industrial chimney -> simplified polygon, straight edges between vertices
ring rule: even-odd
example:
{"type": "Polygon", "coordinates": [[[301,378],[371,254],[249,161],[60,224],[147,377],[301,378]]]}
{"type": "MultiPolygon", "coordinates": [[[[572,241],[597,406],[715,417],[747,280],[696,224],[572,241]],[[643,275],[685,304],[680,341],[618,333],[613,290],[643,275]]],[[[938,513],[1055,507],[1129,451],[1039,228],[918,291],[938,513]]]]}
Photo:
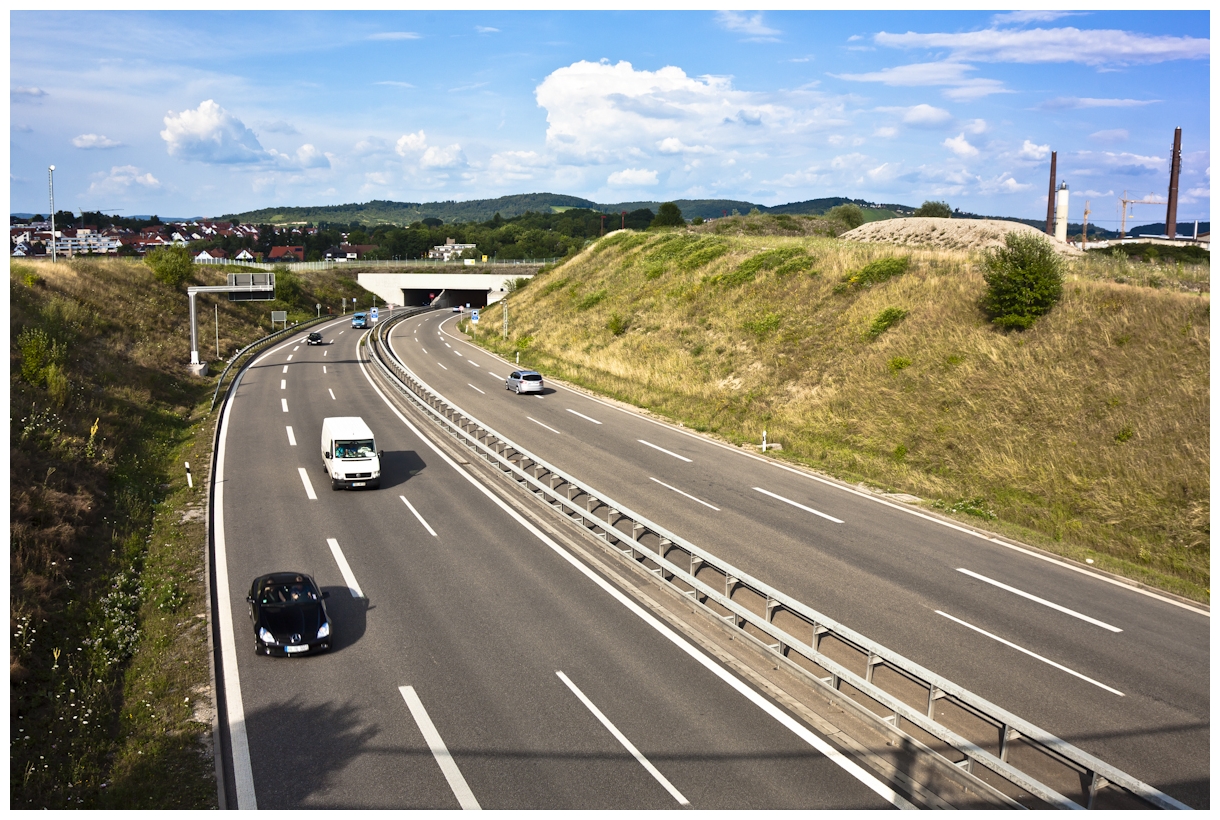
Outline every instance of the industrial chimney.
{"type": "Polygon", "coordinates": [[[1062,182],[1057,193],[1056,201],[1054,234],[1056,239],[1063,242],[1067,242],[1068,218],[1068,206],[1069,192],[1067,182],[1062,182]]]}
{"type": "Polygon", "coordinates": [[[1057,152],[1052,151],[1051,156],[1050,175],[1049,179],[1048,192],[1047,216],[1046,231],[1047,235],[1054,235],[1054,211],[1056,168],[1056,164],[1057,152]]]}
{"type": "Polygon", "coordinates": [[[1166,221],[1166,236],[1172,240],[1176,235],[1177,204],[1181,158],[1181,127],[1176,127],[1173,148],[1171,157],[1170,180],[1166,221]]]}

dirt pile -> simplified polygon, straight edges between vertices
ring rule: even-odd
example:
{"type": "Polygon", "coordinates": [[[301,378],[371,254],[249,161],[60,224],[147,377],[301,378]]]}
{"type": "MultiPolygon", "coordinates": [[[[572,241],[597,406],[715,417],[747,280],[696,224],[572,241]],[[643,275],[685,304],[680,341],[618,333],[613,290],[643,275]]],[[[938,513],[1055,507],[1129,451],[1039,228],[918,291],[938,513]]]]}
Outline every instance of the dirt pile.
{"type": "Polygon", "coordinates": [[[1048,239],[1058,252],[1067,256],[1080,256],[1082,252],[1047,235],[1042,231],[1023,223],[1001,220],[989,220],[912,217],[869,222],[844,234],[839,238],[850,241],[888,243],[897,245],[934,247],[955,250],[979,250],[1004,246],[1004,237],[1011,232],[1035,233],[1048,239]]]}

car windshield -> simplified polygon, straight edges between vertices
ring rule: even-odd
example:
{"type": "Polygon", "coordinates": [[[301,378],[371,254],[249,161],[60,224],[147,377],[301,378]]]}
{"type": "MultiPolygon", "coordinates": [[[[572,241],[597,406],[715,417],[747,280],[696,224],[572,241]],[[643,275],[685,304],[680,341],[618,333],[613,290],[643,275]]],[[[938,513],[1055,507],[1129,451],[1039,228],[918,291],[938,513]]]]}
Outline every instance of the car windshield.
{"type": "Polygon", "coordinates": [[[350,440],[348,441],[335,441],[335,456],[341,459],[370,458],[374,452],[374,440],[350,440]]]}
{"type": "Polygon", "coordinates": [[[319,600],[318,592],[313,585],[302,577],[287,581],[276,581],[270,580],[264,583],[258,597],[260,605],[279,605],[305,603],[319,600]]]}

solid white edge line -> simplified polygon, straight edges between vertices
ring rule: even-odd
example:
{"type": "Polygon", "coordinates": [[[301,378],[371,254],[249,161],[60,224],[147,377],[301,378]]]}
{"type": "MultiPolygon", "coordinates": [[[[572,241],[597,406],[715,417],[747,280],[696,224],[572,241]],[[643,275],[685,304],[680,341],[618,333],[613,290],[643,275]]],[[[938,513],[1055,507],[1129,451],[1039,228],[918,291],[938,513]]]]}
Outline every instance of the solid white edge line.
{"type": "Polygon", "coordinates": [[[317,497],[313,488],[309,477],[305,468],[302,467],[298,468],[300,477],[304,486],[308,500],[317,500],[317,497]]]}
{"type": "Polygon", "coordinates": [[[287,400],[285,399],[281,399],[282,405],[282,412],[286,412],[285,413],[289,412],[288,407],[287,400]]]}
{"type": "Polygon", "coordinates": [[[964,568],[957,568],[957,571],[979,580],[1058,611],[1116,633],[1122,633],[1122,629],[1111,625],[1045,599],[1036,596],[964,568]]]}
{"type": "Polygon", "coordinates": [[[888,802],[902,809],[917,809],[915,805],[764,697],[752,689],[600,576],[544,533],[458,465],[453,459],[430,440],[398,410],[370,376],[363,361],[357,361],[371,387],[398,418],[428,447],[443,461],[507,514],[580,573],[690,657],[794,734],[888,802]]]}
{"type": "Polygon", "coordinates": [[[287,435],[289,442],[290,446],[298,446],[296,441],[293,429],[291,426],[286,426],[287,435]]]}
{"type": "Polygon", "coordinates": [[[562,435],[561,432],[541,422],[536,419],[527,416],[527,419],[547,429],[556,434],[562,435]]]}
{"type": "Polygon", "coordinates": [[[647,441],[641,439],[637,439],[638,442],[659,451],[688,463],[692,463],[692,459],[680,455],[647,441]]]}
{"type": "Polygon", "coordinates": [[[986,631],[965,621],[950,615],[940,610],[935,610],[936,613],[944,617],[994,640],[1049,665],[1119,696],[1124,696],[1124,693],[1110,687],[1071,669],[1000,637],[986,631]]]}
{"type": "Polygon", "coordinates": [[[468,386],[480,393],[484,395],[486,395],[484,391],[476,387],[472,384],[468,383],[468,386]]]}
{"type": "MultiPolygon", "coordinates": [[[[227,720],[229,731],[234,785],[238,810],[256,810],[257,806],[237,660],[236,637],[233,623],[231,593],[228,574],[224,516],[224,501],[226,444],[231,412],[234,401],[227,401],[221,421],[222,426],[216,461],[216,476],[213,501],[215,562],[218,630],[220,637],[227,720]]],[[[235,377],[232,390],[234,397],[245,370],[235,377]]]]}
{"type": "Polygon", "coordinates": [[[755,487],[752,489],[778,500],[836,523],[842,524],[844,521],[812,508],[759,487],[755,487]]]}
{"type": "Polygon", "coordinates": [[[713,510],[721,512],[720,508],[714,506],[692,495],[678,489],[654,477],[650,477],[651,480],[672,491],[684,496],[713,510]]]}
{"type": "Polygon", "coordinates": [[[668,423],[642,415],[637,409],[621,407],[597,397],[552,381],[552,387],[557,390],[561,389],[610,409],[664,429],[754,460],[805,479],[812,480],[906,514],[988,541],[997,545],[1087,576],[1092,579],[1116,586],[1126,591],[1145,596],[1210,618],[1210,611],[1201,609],[1189,603],[1170,598],[1134,585],[1130,582],[1107,577],[1087,568],[1074,565],[1063,560],[1003,541],[991,535],[975,531],[940,518],[925,514],[907,505],[896,503],[856,489],[833,480],[797,469],[793,467],[709,438],[682,427],[675,427],[668,423]]]}
{"type": "Polygon", "coordinates": [[[400,495],[400,498],[421,524],[432,536],[437,537],[437,534],[405,496],[400,495]]]}
{"type": "Polygon", "coordinates": [[[399,690],[438,765],[460,806],[464,810],[480,810],[481,808],[436,729],[417,694],[412,686],[400,686],[399,690]]]}
{"type": "Polygon", "coordinates": [[[598,425],[602,425],[602,422],[592,418],[577,411],[571,408],[567,408],[567,412],[571,413],[588,421],[598,425]]]}
{"type": "Polygon", "coordinates": [[[333,538],[326,538],[327,542],[343,576],[348,586],[352,597],[357,598],[365,598],[364,594],[355,577],[341,549],[337,539],[333,538]]]}
{"type": "Polygon", "coordinates": [[[630,741],[572,681],[561,671],[556,670],[556,674],[561,680],[614,737],[625,748],[633,755],[646,771],[654,777],[674,798],[680,805],[689,806],[690,802],[684,796],[630,741]]]}

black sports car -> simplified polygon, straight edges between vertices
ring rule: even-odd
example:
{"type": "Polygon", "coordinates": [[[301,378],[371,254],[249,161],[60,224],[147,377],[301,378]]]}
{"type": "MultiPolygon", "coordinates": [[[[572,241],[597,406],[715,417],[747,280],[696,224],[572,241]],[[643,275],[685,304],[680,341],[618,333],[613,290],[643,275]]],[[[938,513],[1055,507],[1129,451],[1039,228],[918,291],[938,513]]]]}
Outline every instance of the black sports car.
{"type": "Polygon", "coordinates": [[[312,577],[302,573],[273,573],[255,578],[247,599],[255,635],[256,654],[295,655],[330,649],[331,626],[323,599],[329,597],[329,593],[320,591],[312,577]]]}
{"type": "Polygon", "coordinates": [[[319,345],[323,343],[323,338],[321,332],[310,332],[306,340],[307,345],[319,345]]]}

